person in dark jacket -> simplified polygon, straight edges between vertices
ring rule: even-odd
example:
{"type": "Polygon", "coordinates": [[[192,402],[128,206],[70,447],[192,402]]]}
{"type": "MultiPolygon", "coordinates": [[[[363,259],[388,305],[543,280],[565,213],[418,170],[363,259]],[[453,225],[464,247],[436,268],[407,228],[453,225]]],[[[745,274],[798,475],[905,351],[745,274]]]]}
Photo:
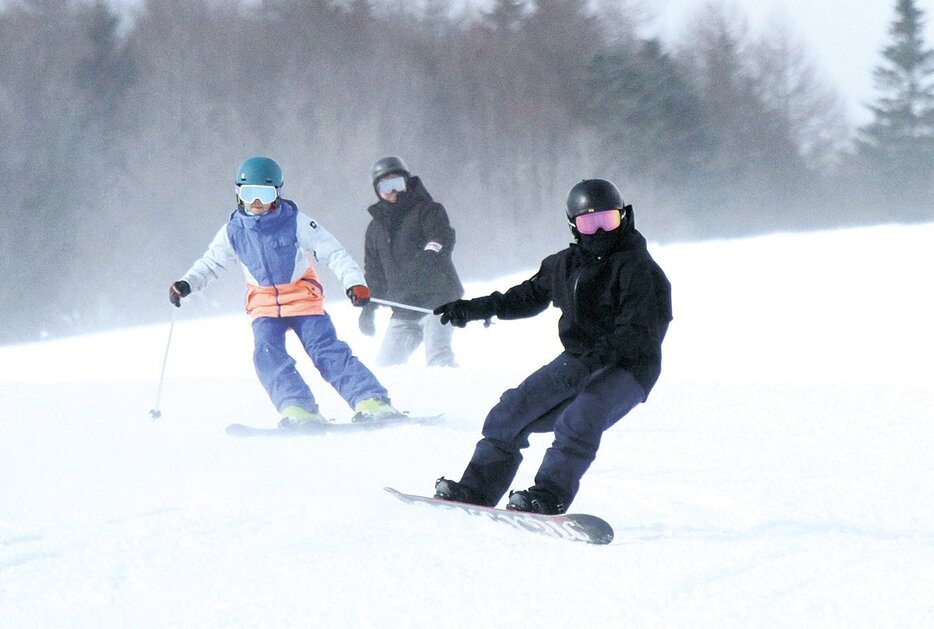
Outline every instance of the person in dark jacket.
{"type": "MultiPolygon", "coordinates": [[[[464,295],[463,287],[454,266],[451,255],[455,242],[455,234],[443,205],[434,201],[419,177],[411,175],[407,166],[399,157],[390,156],[377,160],[372,167],[372,182],[379,201],[367,209],[373,218],[366,229],[364,266],[365,278],[373,297],[426,310],[464,295]]],[[[404,364],[419,345],[424,342],[427,366],[456,366],[452,345],[452,330],[439,322],[438,318],[407,308],[393,307],[390,322],[376,360],[379,366],[404,364]]],[[[362,311],[359,320],[360,331],[369,336],[375,335],[375,313],[377,305],[371,302],[362,311]]]]}
{"type": "Polygon", "coordinates": [[[567,215],[576,243],[544,259],[536,275],[503,293],[446,303],[435,310],[441,322],[463,327],[470,321],[490,318],[515,319],[538,315],[552,303],[562,311],[557,330],[565,351],[504,394],[485,419],[480,440],[459,482],[441,478],[435,484],[435,497],[495,507],[511,485],[532,432],[554,432],[554,442],[545,454],[531,488],[511,492],[506,509],[551,514],[564,513],[577,494],[581,478],[595,458],[603,432],[646,399],[661,373],[661,345],[672,317],[670,283],[647,251],[645,238],[635,229],[632,206],[625,205],[617,187],[607,180],[583,180],[568,192],[567,215]]]}

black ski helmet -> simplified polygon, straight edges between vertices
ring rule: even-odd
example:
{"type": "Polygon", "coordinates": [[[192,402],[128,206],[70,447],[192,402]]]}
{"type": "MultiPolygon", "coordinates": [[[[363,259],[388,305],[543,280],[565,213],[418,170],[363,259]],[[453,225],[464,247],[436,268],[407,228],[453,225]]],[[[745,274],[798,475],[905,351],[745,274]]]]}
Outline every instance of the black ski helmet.
{"type": "Polygon", "coordinates": [[[389,174],[396,173],[402,174],[408,179],[410,173],[408,168],[402,159],[396,156],[388,156],[377,160],[372,164],[371,171],[372,181],[374,184],[381,178],[389,174]]]}
{"type": "Polygon", "coordinates": [[[619,189],[611,182],[601,179],[586,179],[576,184],[569,191],[567,199],[567,217],[569,222],[573,224],[576,217],[586,213],[617,209],[624,213],[626,208],[619,189]]]}

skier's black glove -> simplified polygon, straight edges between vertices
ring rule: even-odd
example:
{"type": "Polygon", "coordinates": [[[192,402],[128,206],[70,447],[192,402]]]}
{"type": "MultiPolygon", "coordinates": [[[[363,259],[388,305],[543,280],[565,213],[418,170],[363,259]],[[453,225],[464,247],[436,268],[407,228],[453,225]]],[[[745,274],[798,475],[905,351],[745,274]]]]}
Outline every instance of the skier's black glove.
{"type": "Polygon", "coordinates": [[[190,285],[184,280],[174,282],[170,287],[169,294],[170,301],[175,307],[180,307],[182,298],[187,297],[191,291],[190,285]]]}
{"type": "Polygon", "coordinates": [[[469,300],[460,299],[441,305],[433,310],[433,314],[440,315],[440,323],[445,324],[449,323],[454,326],[464,328],[469,321],[478,320],[488,320],[496,313],[490,297],[482,297],[469,300]]]}
{"type": "Polygon", "coordinates": [[[347,289],[346,293],[354,307],[362,307],[368,304],[370,300],[370,291],[368,287],[363,285],[355,285],[347,289]]]}
{"type": "Polygon", "coordinates": [[[375,328],[375,314],[377,307],[375,304],[370,303],[363,307],[359,317],[358,323],[360,331],[367,336],[374,336],[376,331],[375,328]]]}

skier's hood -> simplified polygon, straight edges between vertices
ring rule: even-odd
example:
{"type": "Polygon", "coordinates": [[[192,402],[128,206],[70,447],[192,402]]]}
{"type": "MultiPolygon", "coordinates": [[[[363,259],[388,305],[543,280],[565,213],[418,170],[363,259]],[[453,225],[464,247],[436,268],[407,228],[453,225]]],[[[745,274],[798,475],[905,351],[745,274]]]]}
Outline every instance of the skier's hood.
{"type": "Polygon", "coordinates": [[[397,203],[391,203],[380,198],[378,202],[368,207],[368,212],[375,218],[386,218],[395,215],[401,216],[417,205],[426,202],[430,202],[434,200],[418,176],[408,176],[406,180],[406,191],[398,193],[397,203]]]}

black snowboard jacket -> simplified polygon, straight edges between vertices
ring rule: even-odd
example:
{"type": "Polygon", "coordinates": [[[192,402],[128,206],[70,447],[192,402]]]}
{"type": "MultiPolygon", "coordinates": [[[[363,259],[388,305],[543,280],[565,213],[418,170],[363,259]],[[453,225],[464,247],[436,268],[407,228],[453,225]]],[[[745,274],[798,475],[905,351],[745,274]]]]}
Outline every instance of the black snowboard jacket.
{"type": "MultiPolygon", "coordinates": [[[[365,280],[374,297],[429,309],[462,296],[464,291],[451,257],[455,242],[455,231],[451,226],[444,206],[434,201],[418,177],[408,177],[406,192],[399,193],[396,204],[381,200],[367,209],[373,218],[366,229],[364,265],[365,280]],[[431,250],[440,244],[440,251],[431,250]]],[[[403,318],[419,318],[425,315],[408,310],[393,308],[393,316],[403,318]]]]}
{"type": "Polygon", "coordinates": [[[579,359],[590,370],[612,364],[625,369],[634,375],[648,394],[661,373],[661,346],[672,317],[671,290],[667,277],[648,252],[645,238],[634,228],[632,210],[616,249],[604,256],[597,256],[576,243],[544,259],[538,272],[531,278],[503,293],[495,292],[488,296],[470,300],[469,310],[473,319],[487,318],[494,315],[502,319],[515,319],[533,316],[542,312],[552,303],[562,311],[558,326],[559,337],[566,351],[579,359]]]}

